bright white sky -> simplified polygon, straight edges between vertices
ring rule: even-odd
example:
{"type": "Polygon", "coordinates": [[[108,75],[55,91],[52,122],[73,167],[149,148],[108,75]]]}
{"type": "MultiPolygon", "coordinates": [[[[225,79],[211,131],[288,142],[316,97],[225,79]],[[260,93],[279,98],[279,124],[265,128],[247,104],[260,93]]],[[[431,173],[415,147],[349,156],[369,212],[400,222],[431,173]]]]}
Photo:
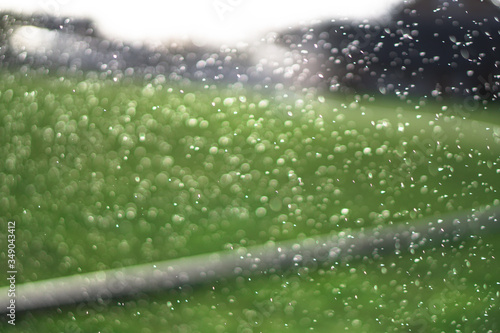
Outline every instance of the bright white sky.
{"type": "Polygon", "coordinates": [[[132,1],[78,0],[0,0],[0,9],[28,13],[38,12],[65,16],[90,17],[95,21],[100,31],[111,38],[117,38],[129,41],[137,40],[148,41],[189,38],[199,42],[232,43],[259,36],[266,32],[293,26],[300,22],[307,23],[315,19],[346,17],[352,18],[367,17],[383,14],[395,3],[403,0],[266,0],[165,0],[161,1],[149,0],[132,1]]]}

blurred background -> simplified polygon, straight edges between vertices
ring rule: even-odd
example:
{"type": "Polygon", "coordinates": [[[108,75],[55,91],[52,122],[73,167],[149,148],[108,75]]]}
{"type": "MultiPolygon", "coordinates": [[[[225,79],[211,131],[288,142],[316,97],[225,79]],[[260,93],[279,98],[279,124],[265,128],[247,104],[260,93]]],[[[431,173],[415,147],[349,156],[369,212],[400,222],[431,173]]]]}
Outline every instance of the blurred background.
{"type": "Polygon", "coordinates": [[[337,93],[355,93],[366,92],[405,98],[409,96],[438,99],[451,97],[469,98],[475,101],[496,100],[500,97],[500,61],[497,56],[497,46],[500,42],[498,27],[500,12],[498,0],[472,0],[450,1],[441,0],[337,1],[314,0],[306,2],[222,0],[171,2],[149,0],[118,6],[108,2],[56,0],[35,0],[19,3],[12,0],[0,1],[0,9],[4,14],[0,27],[5,45],[0,47],[2,65],[28,65],[32,68],[68,69],[73,72],[80,70],[97,70],[112,75],[132,72],[168,75],[170,80],[216,81],[250,83],[266,87],[283,86],[297,90],[312,87],[337,93]]]}
{"type": "MultiPolygon", "coordinates": [[[[497,103],[486,103],[500,98],[499,0],[332,0],[328,1],[240,0],[135,1],[129,2],[52,0],[0,0],[0,156],[0,203],[18,226],[19,284],[218,251],[339,232],[347,236],[350,232],[500,205],[500,131],[497,103]],[[485,110],[495,115],[476,115],[485,110]]],[[[499,235],[494,234],[453,243],[449,240],[429,250],[413,245],[409,253],[363,256],[355,263],[330,263],[284,271],[268,270],[259,277],[222,280],[195,288],[190,286],[124,299],[106,300],[27,313],[16,328],[24,332],[122,332],[124,327],[132,332],[280,332],[328,331],[383,332],[500,332],[499,235]]],[[[7,219],[0,213],[0,230],[7,230],[7,219]]]]}
{"type": "Polygon", "coordinates": [[[313,20],[346,17],[353,19],[383,15],[391,6],[403,0],[353,0],[349,1],[339,0],[312,0],[305,2],[278,0],[269,1],[263,0],[198,0],[176,1],[161,1],[149,0],[121,3],[94,0],[84,1],[60,0],[1,0],[0,10],[19,12],[29,15],[33,13],[60,16],[74,16],[78,18],[88,18],[94,21],[99,31],[107,37],[120,39],[126,41],[144,41],[155,42],[176,39],[191,39],[198,45],[207,43],[234,43],[258,37],[269,31],[282,30],[291,25],[294,26],[301,22],[308,24],[313,20]]]}

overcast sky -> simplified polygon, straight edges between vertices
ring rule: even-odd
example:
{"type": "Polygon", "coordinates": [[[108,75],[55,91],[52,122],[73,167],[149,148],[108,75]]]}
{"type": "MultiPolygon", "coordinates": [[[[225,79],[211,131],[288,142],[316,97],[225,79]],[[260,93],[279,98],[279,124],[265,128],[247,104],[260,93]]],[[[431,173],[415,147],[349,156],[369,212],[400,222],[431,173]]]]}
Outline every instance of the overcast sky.
{"type": "Polygon", "coordinates": [[[232,43],[261,35],[265,32],[285,28],[303,21],[307,23],[314,19],[344,17],[357,18],[384,14],[391,5],[404,0],[309,0],[305,1],[285,0],[188,0],[164,1],[144,0],[134,2],[97,0],[0,0],[0,9],[20,11],[27,13],[38,12],[65,16],[69,15],[92,18],[97,24],[100,31],[112,38],[118,38],[126,40],[142,40],[157,41],[175,38],[189,38],[201,41],[232,43]]]}

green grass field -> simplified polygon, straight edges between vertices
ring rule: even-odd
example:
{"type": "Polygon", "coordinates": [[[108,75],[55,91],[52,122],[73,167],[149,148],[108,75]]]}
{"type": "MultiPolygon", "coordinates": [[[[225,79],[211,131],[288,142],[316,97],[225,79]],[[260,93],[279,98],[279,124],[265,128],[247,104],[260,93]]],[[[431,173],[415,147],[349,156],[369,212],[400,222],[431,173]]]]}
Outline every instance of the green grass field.
{"type": "MultiPolygon", "coordinates": [[[[491,113],[466,112],[461,104],[446,108],[432,103],[420,107],[390,100],[371,101],[365,97],[338,98],[310,93],[299,95],[275,95],[232,87],[221,87],[153,81],[149,82],[105,79],[13,74],[2,72],[0,82],[0,228],[2,261],[6,261],[7,221],[16,221],[17,284],[21,283],[266,243],[409,221],[476,208],[500,205],[500,114],[491,103],[491,113]]],[[[500,235],[493,235],[431,248],[327,266],[313,267],[224,281],[120,299],[19,313],[14,328],[2,317],[0,331],[39,332],[403,332],[496,332],[500,330],[500,235]]]]}

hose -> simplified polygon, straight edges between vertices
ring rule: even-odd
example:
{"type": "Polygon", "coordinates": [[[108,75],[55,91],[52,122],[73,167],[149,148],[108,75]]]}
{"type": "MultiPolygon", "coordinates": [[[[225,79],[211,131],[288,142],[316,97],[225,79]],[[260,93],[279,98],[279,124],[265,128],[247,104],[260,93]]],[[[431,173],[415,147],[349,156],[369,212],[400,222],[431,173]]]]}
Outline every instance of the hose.
{"type": "MultiPolygon", "coordinates": [[[[199,255],[171,260],[144,264],[124,268],[101,271],[26,283],[16,286],[15,311],[35,310],[42,308],[94,301],[152,291],[205,283],[223,278],[254,275],[262,272],[277,273],[284,270],[320,264],[344,262],[362,258],[366,256],[372,257],[385,253],[396,253],[424,247],[437,246],[443,242],[456,242],[475,235],[496,233],[500,231],[500,207],[478,211],[464,212],[442,218],[429,217],[419,221],[378,227],[368,230],[348,232],[344,231],[337,234],[277,243],[269,242],[264,245],[199,255]]],[[[9,287],[1,287],[0,292],[0,312],[5,313],[10,302],[8,295],[9,287]]]]}

